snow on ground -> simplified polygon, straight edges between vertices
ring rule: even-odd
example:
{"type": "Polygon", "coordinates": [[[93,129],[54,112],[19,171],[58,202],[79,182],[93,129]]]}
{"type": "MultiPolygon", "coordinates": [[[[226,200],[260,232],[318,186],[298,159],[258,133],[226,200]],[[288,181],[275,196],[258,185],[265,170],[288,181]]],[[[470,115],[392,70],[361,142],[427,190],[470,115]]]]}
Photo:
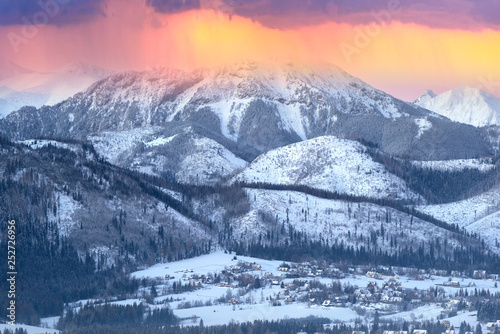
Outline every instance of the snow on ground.
{"type": "MultiPolygon", "coordinates": [[[[456,316],[448,318],[442,319],[450,322],[450,326],[454,326],[456,329],[460,328],[460,324],[465,321],[467,323],[471,325],[474,330],[478,323],[477,318],[477,311],[474,311],[470,312],[462,312],[460,313],[456,316]]],[[[483,333],[487,333],[486,327],[483,323],[482,325],[482,329],[483,333]]]]}
{"type": "MultiPolygon", "coordinates": [[[[124,161],[133,161],[127,166],[145,173],[156,175],[160,175],[172,166],[170,153],[183,150],[177,147],[180,134],[169,136],[163,135],[159,129],[153,127],[145,128],[113,132],[106,132],[89,137],[98,153],[114,164],[123,166],[124,161]]],[[[179,182],[199,184],[209,184],[217,182],[222,178],[246,167],[247,162],[237,156],[216,141],[196,134],[188,126],[182,135],[185,140],[183,144],[188,145],[188,152],[178,156],[178,165],[175,171],[175,177],[179,182]]]]}
{"type": "MultiPolygon", "coordinates": [[[[226,324],[232,321],[243,322],[258,320],[273,320],[291,318],[301,318],[309,316],[325,317],[330,319],[350,323],[354,322],[360,316],[352,309],[339,307],[329,308],[297,302],[280,306],[271,306],[267,300],[269,296],[275,298],[282,290],[278,285],[268,286],[241,294],[242,289],[234,289],[208,284],[204,284],[202,289],[181,294],[167,295],[162,294],[163,284],[155,286],[160,296],[155,299],[155,305],[150,306],[154,308],[170,307],[175,315],[183,319],[183,325],[197,325],[202,318],[205,325],[215,325],[226,324]],[[217,299],[228,294],[238,299],[244,303],[237,305],[212,303],[217,299]],[[192,306],[196,302],[212,302],[209,306],[183,307],[188,301],[192,306]],[[164,304],[169,297],[175,298],[173,302],[164,304]]],[[[259,276],[270,273],[276,276],[282,274],[278,269],[282,262],[278,260],[264,260],[251,257],[239,256],[234,260],[234,254],[227,254],[221,251],[194,258],[171,263],[158,264],[146,269],[132,273],[133,278],[163,278],[165,274],[171,275],[177,280],[196,274],[200,275],[215,274],[232,265],[236,265],[238,261],[251,262],[262,266],[262,270],[254,270],[247,273],[259,276]]],[[[394,278],[402,284],[403,289],[416,290],[428,290],[432,287],[442,289],[447,297],[453,298],[461,290],[472,294],[475,289],[480,290],[485,289],[494,294],[500,292],[500,288],[496,288],[493,280],[461,278],[452,278],[459,281],[461,285],[461,289],[448,286],[442,286],[443,282],[448,281],[450,277],[433,276],[423,280],[415,280],[405,275],[394,278]]],[[[383,316],[382,319],[404,320],[408,321],[435,320],[443,310],[442,304],[428,304],[409,311],[383,316]]],[[[375,281],[380,287],[386,281],[395,277],[386,276],[376,280],[362,275],[347,275],[347,277],[339,280],[342,284],[347,284],[364,289],[369,283],[375,281]]],[[[474,326],[478,323],[473,313],[467,311],[449,319],[452,325],[459,327],[461,321],[465,320],[474,326]]],[[[305,277],[298,279],[304,281],[316,280],[323,284],[332,284],[332,278],[315,278],[305,277]]],[[[138,303],[141,299],[131,299],[113,303],[124,305],[138,303]]],[[[291,283],[294,279],[284,279],[283,283],[291,283]]],[[[169,280],[164,280],[165,284],[171,284],[169,280]]]]}
{"type": "Polygon", "coordinates": [[[432,123],[425,118],[420,118],[422,119],[415,119],[415,122],[416,124],[419,128],[418,135],[417,133],[416,137],[418,140],[424,133],[432,128],[432,123]]]}
{"type": "MultiPolygon", "coordinates": [[[[273,222],[277,219],[278,223],[288,225],[286,217],[296,230],[306,232],[312,238],[324,238],[334,242],[336,238],[343,240],[346,245],[351,245],[356,239],[353,234],[369,237],[371,232],[379,230],[382,223],[388,233],[397,234],[399,242],[412,243],[425,242],[438,235],[448,238],[453,245],[458,243],[451,238],[445,236],[447,232],[430,223],[414,218],[413,223],[408,215],[390,208],[384,207],[369,203],[352,203],[345,201],[324,199],[298,192],[288,191],[278,191],[254,189],[246,189],[251,207],[249,213],[237,220],[233,234],[237,237],[244,236],[247,241],[253,237],[258,237],[259,233],[265,233],[268,228],[270,218],[273,222]],[[271,212],[274,214],[265,216],[264,212],[271,212]],[[386,223],[389,214],[390,222],[386,223]],[[263,221],[267,219],[267,224],[263,221]]],[[[390,246],[386,241],[385,245],[390,246]]]]}
{"type": "Polygon", "coordinates": [[[218,251],[210,254],[181,261],[155,265],[147,269],[132,273],[130,276],[141,279],[147,277],[154,278],[158,277],[162,278],[167,274],[174,277],[176,279],[181,279],[184,274],[191,270],[195,273],[202,275],[206,275],[210,273],[220,272],[226,267],[237,264],[238,260],[250,262],[257,261],[262,267],[262,271],[279,275],[278,266],[282,262],[258,259],[244,256],[238,256],[236,260],[232,260],[235,255],[226,254],[222,251],[218,251]]]}
{"type": "Polygon", "coordinates": [[[397,321],[407,321],[409,322],[414,321],[418,321],[427,320],[436,321],[439,316],[440,316],[443,309],[440,305],[436,304],[429,304],[417,308],[410,311],[397,313],[392,315],[386,316],[381,317],[381,319],[391,319],[397,321]]]}
{"type": "Polygon", "coordinates": [[[60,331],[53,329],[31,326],[22,324],[18,324],[14,327],[10,325],[6,324],[0,324],[0,331],[3,331],[2,332],[6,329],[11,330],[15,330],[19,328],[21,328],[25,330],[30,334],[39,334],[56,333],[60,333],[60,331]]]}
{"type": "Polygon", "coordinates": [[[58,222],[59,233],[64,236],[68,236],[70,232],[73,227],[78,225],[78,220],[73,217],[75,211],[83,209],[82,205],[71,197],[67,195],[63,192],[57,191],[55,195],[57,206],[57,211],[55,215],[52,210],[48,210],[49,219],[58,222]]]}
{"type": "Polygon", "coordinates": [[[465,228],[470,232],[477,233],[487,242],[495,247],[499,247],[500,239],[500,210],[494,213],[472,223],[465,228]]]}
{"type": "MultiPolygon", "coordinates": [[[[304,318],[310,316],[323,317],[344,322],[352,322],[360,316],[353,311],[347,308],[340,308],[328,309],[318,306],[309,307],[303,304],[293,304],[276,307],[273,307],[268,304],[257,304],[253,305],[248,305],[238,306],[233,310],[233,306],[219,305],[215,307],[205,307],[186,309],[174,310],[174,314],[181,318],[188,318],[194,316],[200,317],[203,321],[204,325],[218,325],[227,324],[233,321],[241,323],[259,320],[270,320],[268,321],[283,319],[304,318]]],[[[193,323],[191,319],[184,322],[185,325],[196,325],[200,322],[193,323]]]]}
{"type": "Polygon", "coordinates": [[[220,144],[213,140],[201,137],[203,138],[193,138],[193,151],[190,155],[185,156],[180,165],[180,169],[176,176],[178,181],[191,183],[202,184],[211,183],[218,179],[218,176],[224,176],[229,175],[247,166],[247,162],[235,155],[220,144]]]}
{"type": "MultiPolygon", "coordinates": [[[[231,289],[214,285],[205,285],[203,289],[172,296],[181,300],[168,304],[177,316],[184,320],[183,325],[192,325],[199,324],[199,318],[194,322],[189,318],[193,316],[200,317],[206,325],[215,325],[226,324],[233,320],[239,322],[244,322],[258,320],[274,320],[290,318],[302,318],[310,315],[326,317],[335,320],[351,322],[359,317],[355,312],[347,308],[326,309],[318,306],[309,307],[305,304],[294,304],[272,307],[265,299],[271,296],[275,297],[282,290],[278,285],[252,291],[240,297],[240,300],[250,300],[254,303],[248,304],[236,305],[233,311],[233,306],[222,304],[202,307],[186,308],[177,308],[181,304],[186,302],[205,301],[213,301],[230,293],[237,298],[239,289],[231,289]]],[[[261,266],[261,270],[250,271],[249,273],[260,276],[270,274],[277,276],[283,274],[277,269],[283,261],[276,260],[272,261],[243,256],[237,256],[237,260],[233,260],[234,254],[226,254],[221,251],[195,258],[170,263],[158,264],[147,269],[132,273],[131,276],[137,278],[163,278],[166,274],[175,277],[174,281],[193,274],[206,275],[210,273],[215,274],[232,265],[237,265],[238,261],[253,262],[261,266]]],[[[162,296],[155,299],[158,304],[171,296],[162,296]]],[[[126,300],[124,304],[132,304],[134,300],[126,300]]],[[[325,283],[331,283],[331,279],[325,279],[325,283]]],[[[157,290],[161,292],[162,286],[157,286],[157,290]]]]}
{"type": "Polygon", "coordinates": [[[472,125],[479,127],[494,125],[498,125],[500,120],[500,98],[477,88],[469,87],[459,87],[436,96],[432,94],[427,93],[425,98],[415,102],[422,107],[435,112],[449,118],[454,121],[472,125]]]}
{"type": "Polygon", "coordinates": [[[404,181],[387,171],[384,166],[373,161],[369,155],[365,153],[365,147],[357,142],[338,138],[331,136],[324,136],[287,146],[270,151],[258,157],[245,169],[233,178],[233,181],[248,182],[263,182],[277,184],[300,185],[306,185],[311,187],[353,195],[377,198],[410,199],[417,199],[417,195],[408,189],[404,181]]]}
{"type": "Polygon", "coordinates": [[[296,132],[302,140],[307,140],[307,128],[305,123],[305,119],[302,119],[301,114],[301,105],[297,103],[292,104],[294,105],[290,105],[276,104],[281,118],[285,126],[288,130],[292,130],[296,132]]]}
{"type": "Polygon", "coordinates": [[[483,172],[491,170],[495,168],[495,166],[490,159],[460,159],[456,160],[432,161],[412,161],[412,164],[417,167],[430,169],[434,170],[445,171],[460,171],[466,169],[475,169],[483,172]]]}
{"type": "Polygon", "coordinates": [[[434,205],[423,205],[418,207],[418,210],[431,215],[438,219],[445,221],[451,224],[457,224],[461,227],[466,227],[472,223],[489,215],[499,210],[500,208],[500,186],[496,186],[488,191],[476,196],[460,201],[450,203],[434,205]]]}
{"type": "Polygon", "coordinates": [[[70,150],[76,153],[78,153],[82,149],[78,146],[80,145],[75,145],[64,143],[58,141],[52,140],[30,139],[31,140],[20,141],[19,143],[29,146],[32,149],[38,149],[49,146],[50,145],[56,147],[65,149],[70,150]]]}
{"type": "Polygon", "coordinates": [[[114,164],[118,164],[120,157],[121,156],[128,153],[135,147],[138,142],[144,142],[149,143],[153,142],[157,143],[162,138],[154,138],[155,129],[151,127],[140,128],[124,131],[108,132],[104,132],[91,136],[88,138],[93,144],[98,153],[103,156],[109,161],[114,164]]]}
{"type": "Polygon", "coordinates": [[[55,316],[53,317],[41,318],[40,321],[41,326],[49,328],[55,328],[60,318],[60,316],[55,316]]]}
{"type": "Polygon", "coordinates": [[[494,188],[482,194],[461,201],[444,204],[418,206],[418,210],[450,224],[456,224],[470,232],[477,232],[491,245],[496,246],[495,240],[500,238],[500,226],[498,218],[500,217],[500,186],[495,186],[494,188]]]}
{"type": "Polygon", "coordinates": [[[146,143],[145,145],[149,147],[156,146],[161,146],[166,144],[172,141],[176,136],[176,135],[166,138],[162,137],[159,137],[151,141],[146,143]]]}

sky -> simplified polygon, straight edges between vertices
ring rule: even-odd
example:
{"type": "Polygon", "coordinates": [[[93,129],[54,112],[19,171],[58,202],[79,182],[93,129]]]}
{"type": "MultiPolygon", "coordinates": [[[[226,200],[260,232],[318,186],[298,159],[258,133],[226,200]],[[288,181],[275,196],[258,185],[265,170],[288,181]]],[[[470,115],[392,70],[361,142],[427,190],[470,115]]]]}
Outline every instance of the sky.
{"type": "Polygon", "coordinates": [[[333,63],[377,88],[404,100],[412,101],[429,88],[438,93],[463,85],[481,88],[500,97],[500,0],[327,0],[16,0],[0,0],[0,57],[10,60],[21,66],[38,71],[51,71],[75,61],[81,61],[118,71],[139,70],[160,66],[174,67],[186,70],[248,60],[295,62],[303,64],[333,63]]]}

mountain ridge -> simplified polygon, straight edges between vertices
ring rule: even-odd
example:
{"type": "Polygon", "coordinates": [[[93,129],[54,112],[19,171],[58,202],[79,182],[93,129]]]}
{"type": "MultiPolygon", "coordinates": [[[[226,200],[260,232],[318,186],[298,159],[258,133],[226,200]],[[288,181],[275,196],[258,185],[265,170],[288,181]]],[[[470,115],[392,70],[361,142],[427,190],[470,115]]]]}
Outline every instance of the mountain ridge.
{"type": "Polygon", "coordinates": [[[445,92],[441,94],[432,96],[426,92],[422,97],[415,101],[415,104],[427,109],[431,110],[448,118],[454,121],[479,127],[500,125],[500,98],[478,88],[463,86],[445,92]]]}
{"type": "Polygon", "coordinates": [[[374,143],[388,153],[401,156],[409,155],[418,160],[436,160],[468,158],[489,155],[492,149],[479,129],[449,122],[437,114],[400,100],[372,87],[335,66],[310,68],[287,64],[271,69],[257,63],[247,63],[190,72],[171,69],[158,69],[142,72],[129,72],[119,73],[94,83],[91,87],[56,105],[38,109],[24,107],[0,121],[0,131],[14,139],[26,139],[40,137],[52,137],[84,139],[88,136],[107,131],[119,131],[156,126],[167,128],[195,125],[213,134],[233,142],[239,151],[232,152],[248,161],[271,149],[319,136],[328,135],[374,143]]]}

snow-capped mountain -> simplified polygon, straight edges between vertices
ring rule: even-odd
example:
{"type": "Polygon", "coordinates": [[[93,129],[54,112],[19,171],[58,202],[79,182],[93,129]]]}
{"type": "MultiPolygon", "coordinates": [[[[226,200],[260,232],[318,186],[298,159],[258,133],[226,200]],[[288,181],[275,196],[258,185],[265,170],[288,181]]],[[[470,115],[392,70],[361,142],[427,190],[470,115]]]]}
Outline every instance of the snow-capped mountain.
{"type": "Polygon", "coordinates": [[[414,103],[421,106],[422,104],[426,103],[437,96],[433,91],[429,89],[429,90],[426,91],[421,97],[414,101],[414,103]]]}
{"type": "Polygon", "coordinates": [[[98,77],[103,78],[107,77],[113,74],[114,72],[110,70],[94,65],[85,63],[80,61],[76,61],[59,69],[57,72],[62,73],[77,75],[81,75],[98,77]]]}
{"type": "Polygon", "coordinates": [[[407,188],[405,182],[387,171],[384,166],[373,161],[371,157],[365,152],[366,148],[357,142],[338,138],[331,136],[323,136],[270,151],[260,156],[239,174],[234,177],[233,182],[278,184],[291,185],[304,185],[314,188],[357,196],[367,196],[373,198],[388,198],[402,200],[415,200],[419,196],[407,188]]]}
{"type": "Polygon", "coordinates": [[[182,183],[197,184],[215,184],[225,177],[234,173],[247,165],[246,161],[238,157],[225,147],[217,142],[198,133],[191,127],[185,128],[181,131],[173,133],[157,127],[142,128],[122,131],[100,133],[89,137],[97,152],[112,163],[125,168],[131,168],[148,174],[166,177],[182,183]]]}
{"type": "Polygon", "coordinates": [[[500,125],[500,98],[486,92],[478,88],[466,87],[461,87],[436,95],[431,91],[427,91],[422,97],[415,101],[415,104],[427,109],[431,110],[452,120],[458,122],[472,125],[478,127],[494,125],[500,125]]]}
{"type": "Polygon", "coordinates": [[[478,129],[450,122],[436,114],[412,104],[404,102],[374,88],[334,66],[307,67],[291,64],[278,64],[271,66],[250,62],[235,65],[194,71],[190,73],[169,69],[156,69],[148,71],[119,73],[98,82],[85,91],[53,107],[25,108],[0,121],[0,131],[16,139],[34,138],[40,136],[70,137],[83,139],[92,134],[108,131],[120,131],[153,126],[174,127],[195,125],[221,140],[229,141],[235,145],[233,152],[249,160],[271,149],[323,135],[334,135],[341,138],[365,140],[394,155],[411,155],[416,159],[451,159],[468,158],[490,154],[490,145],[478,129]]]}
{"type": "Polygon", "coordinates": [[[87,88],[92,84],[112,74],[111,71],[79,62],[75,62],[54,72],[45,73],[28,71],[10,71],[9,75],[5,76],[3,68],[0,68],[0,117],[4,117],[10,113],[24,106],[34,106],[38,108],[44,105],[53,105],[62,101],[87,88]]]}

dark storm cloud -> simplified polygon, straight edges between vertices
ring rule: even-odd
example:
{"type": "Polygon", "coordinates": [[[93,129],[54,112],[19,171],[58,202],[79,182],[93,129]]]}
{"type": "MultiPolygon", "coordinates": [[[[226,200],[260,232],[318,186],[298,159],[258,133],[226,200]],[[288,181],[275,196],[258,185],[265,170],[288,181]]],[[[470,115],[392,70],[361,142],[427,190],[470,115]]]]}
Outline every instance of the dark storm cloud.
{"type": "Polygon", "coordinates": [[[229,14],[235,14],[258,21],[267,26],[277,28],[289,28],[302,25],[310,25],[332,21],[342,23],[360,24],[373,22],[373,13],[379,11],[385,11],[391,6],[397,6],[403,11],[392,19],[406,23],[414,23],[437,28],[455,28],[470,29],[493,28],[497,29],[500,25],[500,1],[496,0],[387,0],[200,0],[146,0],[148,5],[163,13],[177,13],[193,9],[206,8],[222,10],[229,14]]]}
{"type": "Polygon", "coordinates": [[[0,0],[0,25],[26,24],[27,21],[32,22],[38,20],[44,23],[58,25],[76,23],[83,21],[89,20],[99,15],[105,15],[102,8],[105,0],[13,0],[0,0]]]}
{"type": "MultiPolygon", "coordinates": [[[[403,10],[391,19],[407,23],[415,23],[431,27],[472,29],[491,28],[498,29],[500,25],[500,1],[495,0],[334,0],[121,0],[128,1],[142,2],[161,13],[173,14],[198,9],[212,9],[229,14],[234,14],[249,18],[273,28],[291,28],[303,25],[310,25],[319,24],[331,21],[341,23],[360,24],[373,22],[373,12],[386,10],[392,5],[396,4],[403,10]]],[[[103,8],[107,0],[0,0],[0,25],[24,24],[23,17],[31,20],[33,16],[42,11],[50,11],[57,7],[56,15],[51,15],[49,24],[61,25],[75,23],[92,19],[100,15],[105,15],[103,8]]]]}
{"type": "Polygon", "coordinates": [[[163,13],[178,13],[195,9],[199,9],[201,8],[200,4],[200,0],[146,0],[146,4],[152,7],[157,11],[163,13]]]}

